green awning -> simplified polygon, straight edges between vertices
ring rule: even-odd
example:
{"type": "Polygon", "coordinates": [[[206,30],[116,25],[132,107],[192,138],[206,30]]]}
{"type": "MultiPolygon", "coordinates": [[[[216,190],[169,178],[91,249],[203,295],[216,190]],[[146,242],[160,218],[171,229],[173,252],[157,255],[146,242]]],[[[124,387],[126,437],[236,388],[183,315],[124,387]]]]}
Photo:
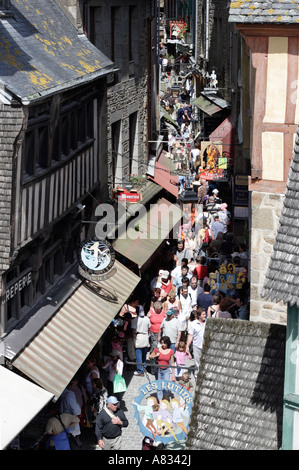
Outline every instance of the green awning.
{"type": "Polygon", "coordinates": [[[135,263],[142,269],[149,259],[161,245],[164,240],[168,238],[170,233],[175,226],[180,223],[183,214],[180,208],[176,205],[163,198],[155,204],[151,205],[150,210],[143,214],[137,215],[129,223],[126,231],[120,233],[118,239],[115,240],[114,247],[115,251],[119,253],[135,263]]]}
{"type": "Polygon", "coordinates": [[[192,104],[196,106],[200,109],[207,114],[211,116],[215,114],[220,111],[221,111],[221,108],[202,96],[201,96],[192,101],[192,104]]]}
{"type": "Polygon", "coordinates": [[[169,115],[162,107],[162,111],[160,116],[168,121],[176,127],[178,128],[179,126],[177,122],[170,116],[172,115],[169,115]]]}

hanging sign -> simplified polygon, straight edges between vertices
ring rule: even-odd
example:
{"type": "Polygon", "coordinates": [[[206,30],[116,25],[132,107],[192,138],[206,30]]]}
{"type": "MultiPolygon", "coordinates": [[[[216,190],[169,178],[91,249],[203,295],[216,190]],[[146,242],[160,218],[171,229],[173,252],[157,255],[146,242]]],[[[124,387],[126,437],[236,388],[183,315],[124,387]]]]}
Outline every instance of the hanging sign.
{"type": "Polygon", "coordinates": [[[236,267],[233,263],[229,263],[227,266],[223,264],[220,266],[218,271],[216,271],[217,279],[217,287],[219,291],[223,292],[228,295],[233,295],[236,290],[241,290],[243,286],[244,282],[246,282],[247,276],[247,272],[245,267],[236,267]]]}
{"type": "Polygon", "coordinates": [[[139,395],[134,399],[133,404],[135,408],[135,414],[134,416],[143,435],[163,443],[174,441],[184,440],[187,436],[193,401],[193,396],[186,388],[177,383],[170,381],[157,380],[146,384],[139,388],[139,395]],[[158,390],[163,390],[163,399],[158,401],[156,395],[158,390]]]}
{"type": "Polygon", "coordinates": [[[78,252],[79,268],[79,272],[81,276],[90,281],[102,281],[109,278],[115,274],[116,270],[113,266],[115,262],[115,252],[112,246],[108,241],[95,238],[83,241],[80,246],[78,252]]]}
{"type": "Polygon", "coordinates": [[[118,189],[114,191],[114,198],[120,201],[131,203],[137,203],[142,201],[142,194],[141,194],[134,190],[129,191],[126,189],[118,189]]]}

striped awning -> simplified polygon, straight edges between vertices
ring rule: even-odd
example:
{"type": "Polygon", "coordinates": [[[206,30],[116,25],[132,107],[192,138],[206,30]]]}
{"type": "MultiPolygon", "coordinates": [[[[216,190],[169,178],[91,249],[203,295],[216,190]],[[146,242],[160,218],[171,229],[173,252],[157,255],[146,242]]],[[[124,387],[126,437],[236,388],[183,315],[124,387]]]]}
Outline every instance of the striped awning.
{"type": "Polygon", "coordinates": [[[103,288],[103,292],[113,292],[118,300],[109,301],[88,289],[84,282],[80,285],[66,302],[25,348],[13,361],[13,366],[22,372],[28,377],[58,398],[63,391],[107,328],[112,320],[119,311],[141,279],[119,262],[115,261],[116,272],[113,276],[98,284],[103,288]]]}
{"type": "Polygon", "coordinates": [[[115,240],[114,247],[115,251],[121,254],[138,265],[140,269],[144,269],[150,258],[160,246],[169,236],[174,227],[178,226],[181,222],[183,214],[181,209],[177,205],[170,203],[166,198],[161,198],[157,203],[152,205],[149,211],[139,216],[134,220],[129,223],[126,232],[119,234],[119,238],[115,240]]]}

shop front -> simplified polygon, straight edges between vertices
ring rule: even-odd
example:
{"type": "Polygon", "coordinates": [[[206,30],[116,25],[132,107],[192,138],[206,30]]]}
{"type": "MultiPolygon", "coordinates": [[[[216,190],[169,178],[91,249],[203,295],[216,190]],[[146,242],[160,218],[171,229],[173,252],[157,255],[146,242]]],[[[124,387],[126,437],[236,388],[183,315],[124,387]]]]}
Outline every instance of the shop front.
{"type": "MultiPolygon", "coordinates": [[[[51,399],[57,400],[80,368],[86,358],[98,343],[114,318],[140,281],[140,277],[135,274],[118,261],[114,259],[108,263],[105,250],[99,249],[98,240],[90,240],[80,251],[87,253],[88,266],[83,267],[83,256],[76,268],[62,279],[48,294],[32,313],[22,319],[14,329],[2,339],[1,345],[3,365],[7,366],[0,369],[1,374],[10,374],[6,383],[6,388],[2,387],[2,395],[10,397],[9,387],[14,390],[12,396],[15,400],[16,406],[20,404],[21,414],[13,412],[19,423],[7,422],[7,413],[1,413],[1,429],[8,429],[1,441],[1,445],[4,449],[35,417],[51,399]],[[103,264],[100,271],[96,271],[94,262],[96,255],[103,264]],[[21,382],[21,386],[14,388],[15,382],[21,382]]],[[[2,406],[9,402],[1,400],[2,406]]]]}

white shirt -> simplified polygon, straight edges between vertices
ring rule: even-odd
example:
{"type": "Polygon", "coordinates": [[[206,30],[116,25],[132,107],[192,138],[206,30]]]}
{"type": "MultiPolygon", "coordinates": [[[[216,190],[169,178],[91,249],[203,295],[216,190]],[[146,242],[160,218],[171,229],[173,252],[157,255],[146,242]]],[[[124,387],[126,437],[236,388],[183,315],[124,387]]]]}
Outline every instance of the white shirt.
{"type": "Polygon", "coordinates": [[[194,290],[189,284],[188,289],[188,293],[190,293],[192,300],[192,305],[197,304],[197,296],[202,293],[203,293],[203,288],[201,286],[197,286],[194,290]]]}
{"type": "Polygon", "coordinates": [[[146,316],[138,316],[131,321],[131,328],[136,330],[136,332],[141,333],[148,333],[151,325],[150,323],[150,319],[146,316]]]}
{"type": "Polygon", "coordinates": [[[194,346],[201,349],[203,344],[204,335],[206,323],[202,323],[197,320],[197,319],[189,323],[188,330],[188,334],[189,334],[193,336],[193,346],[194,346]]]}
{"type": "Polygon", "coordinates": [[[187,323],[186,323],[190,316],[190,314],[192,310],[192,298],[188,291],[188,294],[186,298],[181,294],[178,297],[179,300],[181,304],[181,308],[179,312],[178,318],[180,322],[182,331],[186,329],[187,323]]]}
{"type": "Polygon", "coordinates": [[[192,151],[191,149],[192,161],[195,162],[197,157],[198,156],[200,155],[200,150],[198,149],[193,149],[192,151]]]}

